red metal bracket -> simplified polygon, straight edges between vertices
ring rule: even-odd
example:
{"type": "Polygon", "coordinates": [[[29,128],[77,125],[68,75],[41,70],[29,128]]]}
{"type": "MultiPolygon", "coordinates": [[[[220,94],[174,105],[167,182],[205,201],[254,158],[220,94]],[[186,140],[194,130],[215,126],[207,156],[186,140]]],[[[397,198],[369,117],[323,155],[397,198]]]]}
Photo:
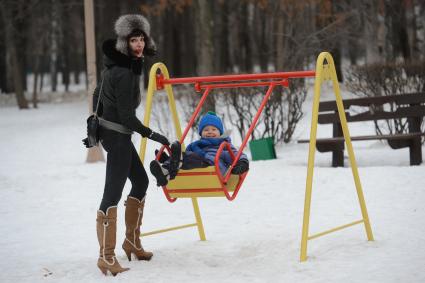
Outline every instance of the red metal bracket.
{"type": "Polygon", "coordinates": [[[161,73],[157,74],[156,75],[156,86],[157,90],[161,90],[164,89],[164,75],[161,73]]]}

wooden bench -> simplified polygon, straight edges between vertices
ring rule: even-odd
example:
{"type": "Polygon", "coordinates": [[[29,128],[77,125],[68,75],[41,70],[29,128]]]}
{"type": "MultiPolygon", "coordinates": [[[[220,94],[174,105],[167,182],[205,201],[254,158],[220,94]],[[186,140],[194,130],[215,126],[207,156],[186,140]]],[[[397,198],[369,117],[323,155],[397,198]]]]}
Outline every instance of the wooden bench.
{"type": "MultiPolygon", "coordinates": [[[[344,107],[348,123],[355,122],[373,121],[389,119],[407,118],[408,128],[408,133],[379,135],[355,136],[351,137],[351,141],[380,140],[386,140],[392,149],[397,149],[409,147],[410,157],[410,165],[418,165],[422,163],[422,156],[421,137],[425,135],[421,130],[421,124],[425,115],[425,93],[412,93],[408,94],[387,96],[360,98],[350,99],[343,100],[344,107]],[[346,110],[353,106],[369,107],[367,111],[358,114],[352,115],[346,110]],[[394,111],[389,111],[382,106],[391,103],[394,111]]],[[[332,152],[332,167],[344,166],[344,152],[345,144],[342,130],[335,101],[327,101],[319,103],[319,109],[318,124],[333,124],[333,138],[321,138],[316,140],[316,147],[319,152],[332,152]]],[[[311,140],[299,140],[298,143],[307,143],[311,140]]]]}

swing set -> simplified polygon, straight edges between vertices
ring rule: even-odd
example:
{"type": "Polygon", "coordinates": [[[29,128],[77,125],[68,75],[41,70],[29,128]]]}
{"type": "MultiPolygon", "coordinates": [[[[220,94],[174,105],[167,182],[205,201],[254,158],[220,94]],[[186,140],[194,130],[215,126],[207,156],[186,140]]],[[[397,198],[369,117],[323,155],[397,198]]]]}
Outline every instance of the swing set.
{"type": "MultiPolygon", "coordinates": [[[[276,86],[289,87],[289,79],[304,78],[315,78],[314,94],[306,185],[300,259],[302,261],[307,260],[307,241],[357,224],[364,223],[368,240],[372,241],[373,237],[351,141],[340,91],[332,56],[326,52],[322,52],[318,57],[315,71],[303,71],[251,74],[174,78],[170,78],[166,66],[161,63],[154,64],[150,71],[145,113],[144,124],[149,127],[150,118],[152,109],[153,97],[156,91],[165,89],[171,114],[177,137],[184,151],[184,141],[196,118],[199,114],[205,101],[212,90],[217,89],[263,86],[267,88],[261,103],[236,155],[234,155],[228,143],[224,142],[220,145],[215,160],[215,165],[207,167],[188,170],[180,170],[174,180],[170,180],[168,184],[162,187],[166,199],[170,202],[174,202],[179,198],[191,198],[196,221],[197,222],[140,234],[142,237],[191,227],[197,227],[201,242],[206,240],[204,229],[197,199],[205,197],[224,197],[230,201],[235,199],[249,171],[239,175],[231,174],[231,170],[235,166],[243,151],[271,94],[276,86]],[[313,235],[309,235],[309,224],[315,152],[319,102],[322,84],[326,81],[332,82],[338,108],[339,116],[343,131],[362,215],[362,219],[349,224],[344,225],[313,235]],[[199,102],[186,127],[182,133],[172,89],[172,85],[189,84],[193,85],[196,92],[203,92],[199,102]],[[226,173],[222,175],[219,169],[219,158],[223,150],[227,150],[233,161],[226,173]]],[[[144,137],[141,143],[139,155],[142,162],[144,162],[147,141],[144,137]]],[[[156,157],[157,160],[164,150],[170,151],[169,146],[162,146],[156,157]]]]}

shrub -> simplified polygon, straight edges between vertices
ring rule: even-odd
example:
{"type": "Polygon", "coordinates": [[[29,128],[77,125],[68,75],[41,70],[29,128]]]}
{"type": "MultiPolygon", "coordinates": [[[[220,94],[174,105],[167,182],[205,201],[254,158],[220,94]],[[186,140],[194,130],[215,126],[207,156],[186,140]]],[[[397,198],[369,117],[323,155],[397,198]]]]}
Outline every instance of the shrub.
{"type": "MultiPolygon", "coordinates": [[[[274,137],[275,143],[283,142],[288,143],[291,139],[297,124],[303,116],[302,109],[302,104],[305,100],[307,94],[304,84],[301,80],[295,80],[290,82],[289,88],[276,87],[266,105],[255,129],[252,134],[253,139],[257,139],[267,137],[274,137]]],[[[230,89],[226,91],[227,93],[223,98],[227,108],[227,116],[232,125],[235,126],[242,138],[245,136],[258,110],[265,93],[266,89],[262,87],[254,87],[250,88],[246,88],[230,89]]]]}

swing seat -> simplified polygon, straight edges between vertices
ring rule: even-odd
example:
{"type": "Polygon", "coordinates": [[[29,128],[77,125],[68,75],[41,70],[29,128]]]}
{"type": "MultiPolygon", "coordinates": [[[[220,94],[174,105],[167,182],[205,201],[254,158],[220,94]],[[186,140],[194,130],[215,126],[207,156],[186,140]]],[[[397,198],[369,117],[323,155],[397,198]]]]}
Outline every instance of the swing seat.
{"type": "Polygon", "coordinates": [[[225,197],[230,201],[236,198],[238,192],[248,172],[248,171],[240,175],[231,174],[227,180],[220,172],[218,164],[220,155],[226,146],[227,147],[234,162],[235,157],[231,151],[230,145],[226,142],[223,142],[218,150],[215,162],[215,166],[210,166],[203,168],[199,168],[188,170],[184,170],[180,169],[175,179],[169,181],[167,185],[162,188],[168,201],[173,202],[178,198],[210,197],[225,197]]]}
{"type": "MultiPolygon", "coordinates": [[[[178,198],[191,198],[195,202],[197,197],[225,197],[230,201],[235,199],[248,172],[238,175],[229,174],[240,158],[245,147],[256,125],[263,110],[273,91],[276,86],[289,87],[288,77],[303,77],[307,75],[315,75],[312,71],[300,72],[277,73],[263,74],[254,74],[219,76],[199,77],[175,79],[170,79],[167,68],[160,64],[155,64],[151,70],[148,90],[147,105],[144,122],[148,127],[153,93],[156,90],[165,89],[168,96],[171,113],[179,141],[182,145],[189,131],[191,130],[196,118],[199,113],[211,90],[215,89],[264,86],[268,87],[255,116],[243,138],[239,151],[235,154],[233,153],[230,145],[226,142],[221,143],[216,155],[214,166],[199,169],[185,170],[179,170],[176,178],[163,187],[164,194],[169,202],[174,202],[178,198]],[[182,135],[173,94],[172,93],[171,85],[176,84],[184,84],[186,83],[193,83],[196,91],[200,93],[203,89],[203,94],[192,115],[182,135]],[[225,146],[232,159],[232,163],[224,176],[219,169],[219,157],[225,146]],[[157,69],[161,69],[162,73],[157,74],[157,69]]],[[[141,146],[141,159],[144,160],[144,153],[146,149],[146,139],[143,139],[141,146]]],[[[156,156],[156,160],[158,160],[165,147],[170,154],[170,148],[167,146],[163,146],[156,156]]]]}
{"type": "MultiPolygon", "coordinates": [[[[216,173],[214,165],[204,168],[200,168],[189,170],[180,170],[175,179],[170,181],[166,187],[168,192],[172,198],[181,197],[221,197],[225,196],[222,183],[216,173]]],[[[229,192],[234,192],[238,185],[240,176],[232,174],[227,183],[228,184],[224,184],[229,192]]]]}

